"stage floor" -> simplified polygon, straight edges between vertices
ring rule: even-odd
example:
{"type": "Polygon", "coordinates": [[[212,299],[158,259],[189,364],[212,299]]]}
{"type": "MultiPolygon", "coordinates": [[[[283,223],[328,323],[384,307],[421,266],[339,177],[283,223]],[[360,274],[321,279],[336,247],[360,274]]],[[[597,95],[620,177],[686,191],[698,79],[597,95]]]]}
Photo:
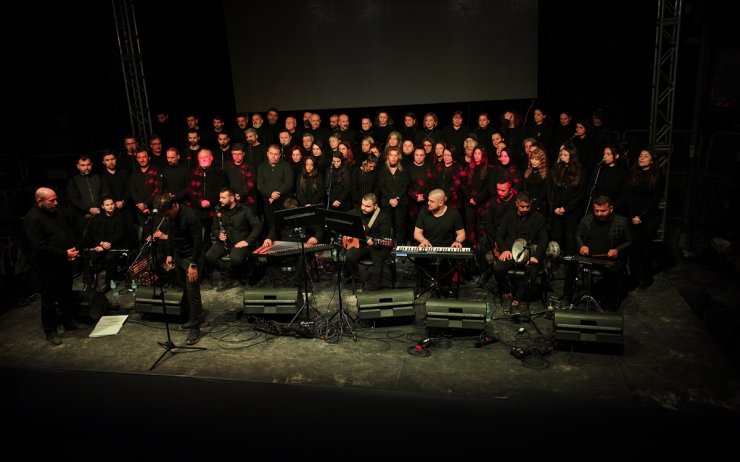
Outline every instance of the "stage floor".
{"type": "MultiPolygon", "coordinates": [[[[245,289],[249,299],[255,289],[243,286],[220,293],[205,287],[202,294],[209,321],[197,346],[207,350],[164,350],[160,343],[167,338],[161,316],[136,314],[133,294],[121,295],[115,301],[129,318],[117,335],[89,338],[89,331],[62,333],[62,346],[47,345],[40,324],[38,302],[9,310],[0,316],[0,362],[12,399],[3,406],[16,420],[18,430],[50,420],[103,427],[104,435],[113,430],[148,434],[147,443],[155,443],[159,435],[179,434],[181,446],[191,433],[283,441],[293,450],[317,436],[353,447],[360,440],[376,445],[411,437],[419,440],[409,454],[469,448],[488,438],[498,440],[525,439],[529,447],[553,448],[553,435],[566,444],[577,436],[581,444],[617,442],[627,452],[630,439],[696,435],[710,429],[716,432],[736,431],[740,412],[740,383],[736,369],[679,292],[688,279],[701,277],[683,267],[659,273],[650,288],[631,292],[617,312],[623,316],[623,350],[601,343],[554,342],[554,313],[537,300],[530,304],[531,319],[505,316],[493,282],[487,287],[463,283],[458,299],[491,304],[492,318],[485,330],[431,329],[426,326],[426,292],[415,301],[415,316],[339,323],[339,302],[354,317],[357,313],[357,294],[348,283],[338,291],[335,276],[327,271],[311,289],[310,320],[301,315],[288,329],[292,316],[252,316],[244,314],[245,289]],[[523,359],[512,354],[512,347],[528,352],[523,359]],[[318,336],[301,338],[309,330],[318,336]]],[[[397,294],[414,287],[413,266],[403,261],[398,267],[397,294]]],[[[173,343],[183,346],[188,333],[173,322],[170,327],[173,343]]],[[[151,288],[138,287],[137,298],[146,297],[151,288]]],[[[558,296],[560,281],[554,280],[553,293],[558,296]]],[[[440,304],[454,308],[457,298],[440,304]]]]}

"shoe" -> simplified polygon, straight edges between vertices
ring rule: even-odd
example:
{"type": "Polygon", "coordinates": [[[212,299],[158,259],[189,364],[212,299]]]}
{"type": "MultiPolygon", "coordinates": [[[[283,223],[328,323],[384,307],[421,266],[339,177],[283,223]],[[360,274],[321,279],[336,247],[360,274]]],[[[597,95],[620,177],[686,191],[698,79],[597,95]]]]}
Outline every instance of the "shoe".
{"type": "Polygon", "coordinates": [[[187,345],[194,345],[198,343],[200,339],[201,335],[201,332],[199,328],[195,327],[190,329],[186,342],[187,345]]]}
{"type": "Polygon", "coordinates": [[[69,322],[64,324],[64,327],[65,331],[76,331],[85,330],[89,328],[89,326],[85,324],[81,323],[77,321],[71,321],[69,322]]]}
{"type": "Polygon", "coordinates": [[[199,317],[194,319],[190,319],[185,323],[181,325],[182,329],[196,329],[201,326],[204,322],[204,319],[201,317],[199,317]]]}
{"type": "Polygon", "coordinates": [[[234,279],[225,279],[227,280],[223,280],[221,284],[217,287],[216,292],[223,292],[225,291],[239,286],[239,281],[234,279]]]}
{"type": "Polygon", "coordinates": [[[52,332],[47,332],[46,335],[47,342],[53,346],[58,346],[62,344],[63,342],[61,338],[57,333],[56,331],[50,331],[52,332]]]}

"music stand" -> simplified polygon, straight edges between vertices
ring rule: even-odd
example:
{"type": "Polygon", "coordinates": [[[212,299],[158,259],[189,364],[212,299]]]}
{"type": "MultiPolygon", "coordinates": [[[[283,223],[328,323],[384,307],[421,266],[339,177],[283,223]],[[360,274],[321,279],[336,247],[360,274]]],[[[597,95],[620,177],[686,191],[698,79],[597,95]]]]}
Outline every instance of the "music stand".
{"type": "MultiPolygon", "coordinates": [[[[181,350],[198,351],[208,349],[204,347],[184,346],[179,346],[175,345],[171,338],[165,299],[165,291],[160,282],[159,290],[159,294],[165,326],[167,338],[166,340],[157,342],[164,350],[160,356],[152,365],[149,370],[153,370],[163,359],[167,353],[175,354],[181,350]]],[[[157,254],[157,247],[158,241],[154,237],[155,230],[152,225],[152,231],[149,237],[149,243],[152,247],[151,259],[149,259],[149,270],[152,287],[152,299],[156,298],[157,286],[157,282],[162,280],[155,273],[157,254]]]]}
{"type": "Polygon", "coordinates": [[[282,230],[293,229],[294,231],[287,240],[300,242],[300,254],[304,264],[303,304],[292,319],[288,325],[292,325],[299,317],[301,313],[305,311],[306,321],[311,322],[310,308],[314,310],[316,314],[320,316],[322,314],[309,302],[308,291],[309,267],[306,257],[305,244],[307,236],[303,231],[304,227],[313,225],[317,226],[321,223],[321,218],[317,212],[317,208],[311,205],[305,206],[278,210],[274,212],[276,230],[282,230]]]}
{"type": "MultiPolygon", "coordinates": [[[[325,209],[317,209],[323,221],[324,226],[337,235],[349,236],[361,239],[365,238],[366,234],[360,215],[347,213],[325,209]]],[[[339,316],[340,338],[341,338],[345,324],[352,336],[354,341],[358,341],[349,321],[356,321],[344,308],[342,300],[341,278],[342,270],[342,265],[337,257],[336,267],[337,281],[337,289],[339,296],[339,305],[337,310],[329,319],[330,322],[335,316],[339,316]]],[[[334,243],[338,247],[341,241],[337,239],[334,243]]]]}

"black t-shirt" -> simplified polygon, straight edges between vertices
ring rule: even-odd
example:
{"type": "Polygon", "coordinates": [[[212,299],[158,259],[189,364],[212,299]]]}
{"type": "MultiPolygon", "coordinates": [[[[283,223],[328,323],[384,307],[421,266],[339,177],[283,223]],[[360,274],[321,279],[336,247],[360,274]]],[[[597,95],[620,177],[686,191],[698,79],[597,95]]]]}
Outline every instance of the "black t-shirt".
{"type": "Polygon", "coordinates": [[[456,239],[456,231],[465,228],[460,213],[452,207],[447,206],[445,213],[437,218],[427,209],[422,210],[416,222],[416,226],[424,231],[424,236],[434,247],[449,247],[456,239]]]}

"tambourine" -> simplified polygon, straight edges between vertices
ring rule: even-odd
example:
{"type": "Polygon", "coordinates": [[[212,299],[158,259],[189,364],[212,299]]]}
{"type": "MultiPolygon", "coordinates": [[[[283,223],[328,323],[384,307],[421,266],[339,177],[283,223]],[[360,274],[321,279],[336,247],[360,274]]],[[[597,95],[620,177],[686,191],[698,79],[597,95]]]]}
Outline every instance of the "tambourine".
{"type": "Polygon", "coordinates": [[[522,238],[518,238],[513,243],[511,252],[515,263],[526,263],[529,259],[529,248],[526,240],[522,238]]]}
{"type": "Polygon", "coordinates": [[[551,259],[556,259],[560,257],[561,253],[561,249],[557,241],[550,241],[547,248],[546,252],[546,256],[551,259]]]}

